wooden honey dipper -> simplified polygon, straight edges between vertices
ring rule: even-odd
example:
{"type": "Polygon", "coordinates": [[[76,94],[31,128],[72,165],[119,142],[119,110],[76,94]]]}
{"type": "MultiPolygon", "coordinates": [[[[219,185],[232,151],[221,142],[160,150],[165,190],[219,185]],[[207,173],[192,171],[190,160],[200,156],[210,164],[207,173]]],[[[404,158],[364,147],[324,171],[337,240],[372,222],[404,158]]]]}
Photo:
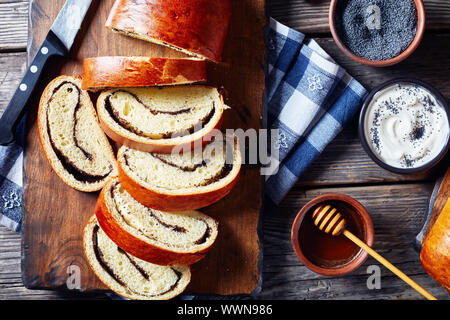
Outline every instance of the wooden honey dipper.
{"type": "Polygon", "coordinates": [[[415,282],[405,274],[385,259],[348,230],[346,230],[346,219],[339,213],[337,209],[329,205],[324,205],[316,208],[312,216],[314,225],[327,234],[331,234],[333,236],[337,236],[341,234],[345,236],[390,270],[413,288],[429,300],[437,300],[436,298],[415,282]]]}

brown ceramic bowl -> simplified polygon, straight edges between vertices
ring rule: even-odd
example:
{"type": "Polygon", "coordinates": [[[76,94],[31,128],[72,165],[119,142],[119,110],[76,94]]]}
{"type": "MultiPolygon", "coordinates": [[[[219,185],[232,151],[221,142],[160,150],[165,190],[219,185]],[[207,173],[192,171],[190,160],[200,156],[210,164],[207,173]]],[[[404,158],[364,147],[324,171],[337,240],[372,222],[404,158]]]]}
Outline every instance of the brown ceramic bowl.
{"type": "Polygon", "coordinates": [[[357,246],[343,235],[333,236],[324,233],[313,225],[312,214],[315,208],[321,204],[328,204],[338,209],[341,214],[347,219],[347,229],[358,237],[371,247],[373,245],[374,233],[372,220],[366,209],[356,200],[346,195],[334,193],[322,195],[310,201],[300,210],[295,219],[291,231],[291,240],[295,253],[300,261],[308,268],[316,273],[328,276],[340,276],[351,272],[360,266],[366,259],[368,254],[357,246]]]}
{"type": "Polygon", "coordinates": [[[334,19],[336,6],[338,1],[344,1],[342,0],[331,0],[329,12],[329,23],[331,31],[333,38],[337,45],[344,53],[346,55],[352,59],[362,64],[377,67],[384,67],[393,65],[398,63],[402,61],[412,54],[416,49],[420,43],[422,39],[425,29],[425,10],[424,5],[422,0],[414,0],[417,10],[418,15],[417,30],[415,37],[412,42],[407,49],[397,56],[390,59],[377,61],[365,59],[356,55],[348,49],[340,38],[339,34],[337,31],[334,19]]]}

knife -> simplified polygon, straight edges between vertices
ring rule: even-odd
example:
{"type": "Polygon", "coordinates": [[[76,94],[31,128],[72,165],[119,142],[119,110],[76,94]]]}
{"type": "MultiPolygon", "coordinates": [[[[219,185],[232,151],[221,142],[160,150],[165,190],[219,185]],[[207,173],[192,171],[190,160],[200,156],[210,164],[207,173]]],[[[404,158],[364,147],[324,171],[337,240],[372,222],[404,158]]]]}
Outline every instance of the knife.
{"type": "Polygon", "coordinates": [[[58,15],[39,50],[15,92],[0,120],[0,145],[8,145],[15,141],[15,130],[17,126],[24,114],[26,106],[39,79],[44,70],[47,63],[52,56],[67,56],[72,46],[86,14],[91,4],[92,0],[67,0],[58,15]]]}

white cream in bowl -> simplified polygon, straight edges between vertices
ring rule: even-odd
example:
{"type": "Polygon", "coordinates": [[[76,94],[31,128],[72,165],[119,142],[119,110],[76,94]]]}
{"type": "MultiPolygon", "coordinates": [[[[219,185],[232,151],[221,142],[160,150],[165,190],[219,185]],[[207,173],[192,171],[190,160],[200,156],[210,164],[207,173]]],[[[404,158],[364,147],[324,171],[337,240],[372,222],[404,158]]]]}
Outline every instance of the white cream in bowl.
{"type": "Polygon", "coordinates": [[[449,138],[449,121],[445,110],[441,102],[436,99],[427,89],[419,85],[411,83],[398,83],[387,87],[376,93],[367,108],[365,119],[365,137],[372,150],[381,161],[392,167],[404,169],[422,167],[437,157],[446,146],[449,138]]]}

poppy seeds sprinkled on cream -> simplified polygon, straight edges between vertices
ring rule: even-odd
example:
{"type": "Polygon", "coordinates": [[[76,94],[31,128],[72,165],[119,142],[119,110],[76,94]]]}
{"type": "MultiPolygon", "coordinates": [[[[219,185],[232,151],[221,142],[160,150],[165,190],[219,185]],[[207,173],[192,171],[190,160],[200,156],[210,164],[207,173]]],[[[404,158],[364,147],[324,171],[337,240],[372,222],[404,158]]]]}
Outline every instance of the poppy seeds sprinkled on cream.
{"type": "Polygon", "coordinates": [[[412,168],[422,166],[434,159],[447,144],[449,137],[449,122],[445,109],[431,93],[419,85],[402,83],[389,86],[375,94],[367,109],[365,121],[366,139],[379,159],[391,166],[398,168],[412,168]]]}

